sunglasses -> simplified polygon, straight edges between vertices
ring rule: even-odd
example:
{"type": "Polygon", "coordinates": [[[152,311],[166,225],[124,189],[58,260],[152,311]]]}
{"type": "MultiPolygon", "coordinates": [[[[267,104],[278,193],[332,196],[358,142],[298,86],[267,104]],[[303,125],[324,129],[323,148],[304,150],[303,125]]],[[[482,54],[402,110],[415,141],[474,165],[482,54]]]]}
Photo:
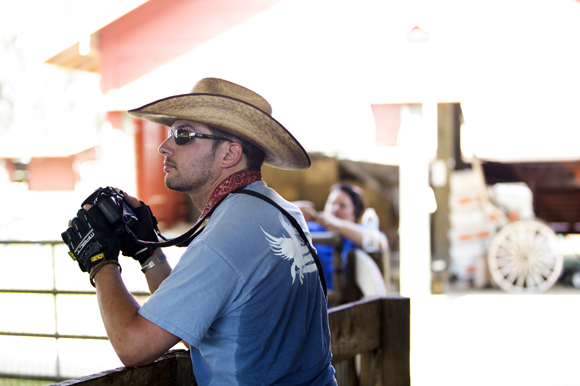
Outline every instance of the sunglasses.
{"type": "Polygon", "coordinates": [[[234,142],[229,139],[223,137],[205,134],[198,133],[189,131],[185,129],[177,128],[179,129],[173,130],[169,129],[168,134],[168,138],[173,136],[177,145],[184,145],[189,144],[192,140],[192,138],[203,138],[220,140],[224,140],[230,142],[234,142]]]}

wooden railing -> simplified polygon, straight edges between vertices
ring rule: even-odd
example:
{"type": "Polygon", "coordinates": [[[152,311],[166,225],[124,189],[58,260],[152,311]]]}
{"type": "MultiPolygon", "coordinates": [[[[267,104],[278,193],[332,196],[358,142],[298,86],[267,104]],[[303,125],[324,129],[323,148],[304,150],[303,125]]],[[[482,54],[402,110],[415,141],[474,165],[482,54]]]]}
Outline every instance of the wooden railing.
{"type": "MultiPolygon", "coordinates": [[[[336,376],[339,385],[360,386],[372,385],[395,386],[410,386],[410,299],[397,296],[367,299],[329,309],[329,323],[331,334],[331,347],[333,354],[332,362],[337,371],[336,376]]],[[[169,353],[150,365],[133,368],[120,368],[55,384],[62,386],[82,385],[87,386],[116,385],[133,386],[162,385],[181,386],[196,386],[188,351],[177,350],[169,353]]]]}
{"type": "Polygon", "coordinates": [[[397,296],[387,296],[389,297],[366,299],[329,309],[329,325],[331,333],[331,347],[333,355],[332,362],[337,372],[336,377],[339,385],[359,386],[368,385],[399,386],[410,385],[410,299],[397,296]]]}
{"type": "Polygon", "coordinates": [[[145,366],[130,368],[123,367],[53,384],[61,386],[77,385],[90,386],[120,385],[127,386],[198,386],[193,376],[191,359],[188,351],[184,350],[172,350],[153,363],[145,366]]]}

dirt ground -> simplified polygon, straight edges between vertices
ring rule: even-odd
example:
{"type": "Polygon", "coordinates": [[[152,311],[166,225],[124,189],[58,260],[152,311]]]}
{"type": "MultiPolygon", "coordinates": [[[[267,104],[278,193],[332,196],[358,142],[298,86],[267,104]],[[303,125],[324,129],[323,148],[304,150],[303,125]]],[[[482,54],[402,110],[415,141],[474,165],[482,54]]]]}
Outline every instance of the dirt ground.
{"type": "Polygon", "coordinates": [[[477,386],[484,385],[571,386],[580,384],[577,370],[578,362],[573,350],[580,345],[580,336],[577,332],[580,303],[580,290],[558,284],[545,293],[537,295],[512,295],[496,289],[471,290],[445,295],[432,295],[421,298],[411,299],[411,377],[413,385],[477,386]]]}

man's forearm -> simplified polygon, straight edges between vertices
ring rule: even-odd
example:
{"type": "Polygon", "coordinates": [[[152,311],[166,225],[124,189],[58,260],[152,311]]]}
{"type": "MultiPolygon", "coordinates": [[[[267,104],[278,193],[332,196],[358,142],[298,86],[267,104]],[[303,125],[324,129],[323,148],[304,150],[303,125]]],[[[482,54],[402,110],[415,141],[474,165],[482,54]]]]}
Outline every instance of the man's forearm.
{"type": "Polygon", "coordinates": [[[94,279],[96,285],[98,302],[103,322],[110,341],[118,356],[125,366],[131,367],[151,363],[179,341],[178,338],[150,322],[138,313],[140,306],[133,296],[127,290],[122,280],[118,268],[113,265],[106,265],[99,270],[94,279]]]}
{"type": "Polygon", "coordinates": [[[147,269],[145,275],[151,295],[155,292],[159,286],[171,273],[172,269],[168,262],[163,258],[160,257],[163,256],[163,252],[161,248],[158,248],[154,253],[142,266],[147,267],[149,263],[153,263],[152,267],[147,269]],[[160,263],[159,260],[164,260],[160,263]]]}

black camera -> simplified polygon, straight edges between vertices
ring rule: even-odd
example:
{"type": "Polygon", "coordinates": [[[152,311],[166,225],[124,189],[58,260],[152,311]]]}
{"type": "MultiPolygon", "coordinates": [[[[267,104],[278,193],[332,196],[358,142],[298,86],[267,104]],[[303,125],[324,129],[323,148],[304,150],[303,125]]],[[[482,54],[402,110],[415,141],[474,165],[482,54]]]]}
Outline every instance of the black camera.
{"type": "Polygon", "coordinates": [[[111,225],[116,234],[123,234],[129,226],[130,228],[138,219],[128,204],[124,200],[124,196],[111,187],[106,187],[104,188],[99,188],[82,203],[82,206],[88,204],[96,206],[100,210],[111,225]]]}

